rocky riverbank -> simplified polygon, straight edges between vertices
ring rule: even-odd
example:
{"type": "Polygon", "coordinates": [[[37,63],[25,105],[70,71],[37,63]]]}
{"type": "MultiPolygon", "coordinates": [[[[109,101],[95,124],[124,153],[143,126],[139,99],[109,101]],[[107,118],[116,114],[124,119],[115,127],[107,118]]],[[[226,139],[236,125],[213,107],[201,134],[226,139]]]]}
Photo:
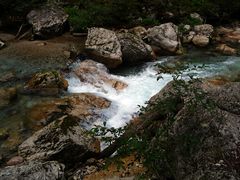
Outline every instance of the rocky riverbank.
{"type": "MultiPolygon", "coordinates": [[[[120,173],[106,173],[102,169],[107,162],[105,158],[110,157],[121,145],[118,140],[103,150],[100,145],[100,140],[88,131],[95,122],[106,122],[108,117],[105,112],[111,108],[112,102],[108,98],[99,96],[99,94],[89,93],[72,94],[67,91],[69,84],[66,79],[70,75],[74,76],[77,80],[94,88],[99,88],[101,92],[106,94],[108,90],[120,93],[128,88],[128,84],[110,73],[109,70],[133,66],[156,60],[158,56],[180,56],[195,48],[206,49],[215,55],[239,55],[240,31],[238,27],[214,27],[208,24],[192,25],[185,24],[178,26],[170,22],[147,28],[139,26],[131,29],[120,29],[116,30],[94,27],[88,29],[87,37],[76,37],[68,33],[63,35],[67,20],[67,15],[60,9],[51,8],[32,11],[26,16],[33,29],[28,36],[21,36],[24,40],[16,40],[14,36],[4,33],[0,33],[0,66],[3,70],[0,79],[0,110],[9,112],[15,120],[18,115],[18,110],[11,110],[11,106],[14,106],[26,96],[30,99],[39,96],[40,100],[32,103],[28,102],[24,108],[24,118],[36,124],[32,127],[22,124],[20,130],[14,132],[7,129],[1,129],[0,134],[1,144],[11,151],[1,158],[0,179],[20,178],[25,179],[75,179],[95,179],[99,176],[109,178],[113,176],[123,177],[128,176],[132,177],[144,174],[154,178],[171,179],[239,179],[239,128],[239,83],[226,80],[214,80],[199,82],[189,82],[175,81],[169,84],[156,95],[151,98],[144,112],[134,112],[138,115],[127,127],[127,131],[118,139],[124,138],[128,140],[137,136],[138,140],[146,138],[147,151],[157,156],[151,161],[152,166],[160,166],[155,169],[143,166],[145,157],[133,158],[137,150],[123,159],[126,170],[120,173]],[[163,128],[168,132],[167,136],[160,136],[158,130],[163,128]],[[16,58],[12,67],[6,67],[7,61],[16,58]],[[49,20],[41,15],[49,13],[49,20]],[[31,131],[24,135],[25,129],[31,129],[31,131]],[[164,106],[170,103],[170,107],[164,106]]],[[[198,14],[191,18],[202,19],[198,14]]],[[[111,165],[112,169],[116,169],[115,165],[111,165]]]]}

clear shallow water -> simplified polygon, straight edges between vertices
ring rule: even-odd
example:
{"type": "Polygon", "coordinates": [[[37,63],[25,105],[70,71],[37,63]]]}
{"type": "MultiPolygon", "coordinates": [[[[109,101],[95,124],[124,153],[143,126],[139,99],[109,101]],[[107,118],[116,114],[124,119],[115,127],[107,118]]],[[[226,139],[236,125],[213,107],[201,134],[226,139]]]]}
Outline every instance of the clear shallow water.
{"type": "MultiPolygon", "coordinates": [[[[69,84],[69,93],[77,93],[88,92],[95,93],[108,99],[112,102],[111,108],[107,110],[105,115],[108,116],[107,125],[111,127],[119,127],[123,126],[131,120],[133,115],[138,112],[141,106],[145,106],[147,101],[154,95],[162,89],[166,84],[172,80],[172,74],[162,74],[163,79],[157,80],[157,73],[156,68],[154,65],[158,63],[164,64],[173,64],[176,62],[176,58],[172,57],[163,57],[156,62],[148,63],[138,69],[134,68],[133,70],[129,69],[127,70],[125,69],[122,74],[120,72],[116,73],[119,75],[111,75],[114,77],[123,81],[128,84],[127,88],[121,91],[117,91],[114,89],[106,85],[103,92],[102,88],[97,88],[88,84],[82,83],[77,77],[73,76],[68,78],[69,84]]],[[[187,78],[189,74],[194,75],[197,77],[209,77],[213,76],[220,75],[232,76],[240,71],[240,57],[206,57],[204,58],[200,56],[195,58],[187,57],[179,60],[189,64],[189,69],[183,70],[183,78],[187,78]],[[194,65],[202,65],[202,61],[206,66],[203,70],[202,68],[191,70],[194,65]]],[[[101,121],[96,123],[102,123],[101,121]]]]}
{"type": "MultiPolygon", "coordinates": [[[[163,79],[157,80],[155,63],[162,63],[173,64],[177,61],[188,63],[190,67],[194,65],[200,65],[203,63],[208,66],[204,69],[200,69],[183,72],[186,78],[189,73],[199,76],[197,77],[209,77],[217,75],[222,75],[230,77],[235,76],[240,73],[240,57],[209,56],[204,55],[201,53],[189,55],[184,57],[161,57],[158,62],[147,63],[141,66],[121,69],[114,73],[114,77],[127,83],[128,87],[122,91],[117,92],[116,90],[106,85],[102,88],[97,88],[90,85],[82,83],[77,77],[70,75],[68,79],[69,83],[69,93],[75,93],[88,92],[95,93],[112,101],[111,107],[105,111],[103,118],[95,123],[100,124],[106,120],[108,126],[119,127],[125,125],[136,114],[139,109],[139,106],[145,106],[145,102],[162,89],[168,82],[172,80],[172,76],[169,74],[163,74],[163,79]]],[[[6,141],[0,141],[0,155],[10,151],[11,149],[15,150],[19,144],[33,132],[37,130],[39,121],[37,122],[30,118],[29,111],[34,105],[46,100],[46,101],[52,98],[33,96],[18,96],[17,100],[13,102],[9,107],[0,110],[0,128],[8,128],[10,136],[6,141]]],[[[4,57],[0,57],[0,75],[10,71],[16,72],[16,76],[20,78],[31,74],[35,72],[50,69],[56,65],[45,62],[39,62],[35,64],[35,61],[33,62],[34,66],[23,60],[15,59],[1,59],[4,57]]],[[[16,86],[9,81],[8,86],[16,86]]],[[[22,84],[22,81],[16,83],[22,84]]]]}

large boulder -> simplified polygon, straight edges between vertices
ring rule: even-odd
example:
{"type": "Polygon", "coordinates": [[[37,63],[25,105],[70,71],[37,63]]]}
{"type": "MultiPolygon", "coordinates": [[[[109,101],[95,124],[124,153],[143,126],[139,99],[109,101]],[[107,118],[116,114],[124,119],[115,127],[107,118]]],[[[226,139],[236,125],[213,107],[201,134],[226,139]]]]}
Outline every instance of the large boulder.
{"type": "Polygon", "coordinates": [[[193,44],[200,47],[204,47],[208,45],[210,42],[210,38],[211,38],[214,31],[214,29],[212,25],[208,24],[203,24],[201,25],[195,25],[194,28],[194,32],[195,34],[192,39],[193,44]]]}
{"type": "Polygon", "coordinates": [[[91,58],[104,64],[109,68],[115,68],[121,64],[122,64],[122,55],[121,46],[116,34],[114,31],[109,30],[102,28],[89,28],[88,30],[88,34],[87,39],[85,45],[86,51],[91,58]]]}
{"type": "Polygon", "coordinates": [[[117,36],[120,42],[121,46],[122,53],[123,59],[123,63],[127,64],[128,65],[134,64],[138,64],[142,62],[150,61],[156,58],[155,57],[155,56],[151,46],[148,45],[139,37],[133,34],[129,33],[118,33],[117,36]]]}
{"type": "Polygon", "coordinates": [[[60,91],[64,91],[67,90],[68,86],[68,83],[58,71],[50,71],[48,72],[36,73],[27,83],[24,87],[24,92],[31,93],[37,93],[41,95],[55,95],[59,93],[60,91]]]}
{"type": "Polygon", "coordinates": [[[0,91],[0,109],[9,105],[13,99],[14,100],[17,96],[17,92],[16,88],[1,88],[0,91]]]}
{"type": "Polygon", "coordinates": [[[95,62],[96,61],[90,60],[85,60],[76,66],[73,70],[74,72],[79,78],[82,82],[90,84],[96,87],[100,87],[104,90],[102,91],[106,91],[106,89],[104,89],[104,85],[107,85],[117,90],[122,90],[127,87],[127,84],[122,81],[117,79],[108,73],[108,70],[103,64],[95,62]]]}
{"type": "Polygon", "coordinates": [[[60,35],[65,31],[67,22],[68,16],[64,11],[64,10],[58,7],[44,7],[42,8],[30,11],[27,15],[27,22],[33,26],[33,34],[38,37],[46,39],[46,38],[53,37],[59,35],[60,35]]]}
{"type": "Polygon", "coordinates": [[[64,179],[64,170],[65,166],[64,165],[54,161],[51,161],[47,162],[31,162],[16,166],[6,167],[0,170],[0,179],[3,180],[17,180],[15,179],[24,180],[55,180],[64,179]]]}
{"type": "Polygon", "coordinates": [[[101,109],[102,110],[107,109],[111,104],[111,102],[105,98],[97,96],[97,95],[85,93],[80,93],[82,94],[73,94],[60,99],[50,100],[44,101],[40,103],[35,105],[30,109],[27,112],[29,119],[33,121],[37,124],[35,128],[32,129],[37,129],[42,128],[42,126],[46,125],[53,121],[56,117],[68,114],[77,118],[81,119],[83,123],[87,124],[91,124],[95,121],[103,118],[101,109]]]}
{"type": "Polygon", "coordinates": [[[84,161],[89,158],[96,155],[100,150],[100,142],[89,134],[79,125],[79,118],[67,115],[66,115],[61,117],[56,120],[35,133],[29,138],[25,141],[19,146],[18,151],[19,155],[26,159],[27,161],[38,160],[55,160],[59,162],[62,162],[67,165],[72,164],[75,162],[79,162],[84,161]]]}
{"type": "Polygon", "coordinates": [[[152,45],[162,49],[168,52],[172,53],[176,53],[179,49],[181,45],[178,35],[178,27],[172,23],[167,23],[163,24],[159,25],[161,26],[156,26],[152,28],[148,29],[147,33],[147,37],[149,41],[150,45],[152,45]]]}
{"type": "Polygon", "coordinates": [[[156,135],[151,142],[151,146],[159,152],[159,147],[163,154],[154,160],[158,165],[158,170],[164,178],[179,179],[206,179],[210,180],[223,179],[240,179],[239,163],[240,135],[239,128],[240,130],[240,105],[239,107],[240,97],[239,90],[240,86],[240,82],[232,83],[226,83],[222,85],[216,85],[206,82],[199,82],[183,85],[178,82],[168,84],[167,86],[151,99],[147,108],[147,112],[144,118],[153,123],[151,131],[152,135],[156,135]],[[164,132],[160,130],[166,130],[167,134],[162,133],[160,138],[157,132],[164,132]]]}

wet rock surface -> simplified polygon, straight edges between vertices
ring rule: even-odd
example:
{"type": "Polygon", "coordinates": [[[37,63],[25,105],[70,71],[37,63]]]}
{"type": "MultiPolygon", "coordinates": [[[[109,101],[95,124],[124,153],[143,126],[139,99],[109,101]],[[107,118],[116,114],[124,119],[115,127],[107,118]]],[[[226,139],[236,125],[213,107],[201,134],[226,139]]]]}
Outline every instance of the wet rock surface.
{"type": "Polygon", "coordinates": [[[57,117],[66,114],[82,119],[83,122],[88,123],[92,123],[93,120],[98,120],[101,116],[101,110],[103,110],[109,107],[111,103],[110,101],[104,98],[89,93],[83,93],[79,94],[75,94],[63,97],[63,98],[52,100],[48,100],[35,105],[30,109],[27,113],[31,120],[39,123],[39,127],[43,127],[42,126],[47,124],[53,120],[57,117]]]}
{"type": "Polygon", "coordinates": [[[127,87],[127,84],[117,79],[108,73],[108,70],[103,64],[95,62],[96,61],[90,60],[86,60],[82,62],[73,69],[74,72],[79,78],[82,82],[91,84],[92,85],[98,87],[102,87],[103,89],[103,91],[105,91],[104,86],[104,84],[106,84],[113,88],[117,90],[122,90],[127,87]]]}
{"type": "Polygon", "coordinates": [[[56,180],[63,179],[64,177],[64,165],[54,161],[51,161],[47,162],[31,162],[16,166],[6,167],[0,170],[0,179],[3,180],[14,180],[18,179],[31,180],[43,180],[41,179],[50,180],[56,180]]]}

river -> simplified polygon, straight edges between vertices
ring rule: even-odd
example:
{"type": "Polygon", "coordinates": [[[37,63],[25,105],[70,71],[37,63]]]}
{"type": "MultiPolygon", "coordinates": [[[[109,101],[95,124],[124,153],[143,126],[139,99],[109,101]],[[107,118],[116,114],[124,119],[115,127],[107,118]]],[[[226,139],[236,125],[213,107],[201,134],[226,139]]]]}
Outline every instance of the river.
{"type": "MultiPolygon", "coordinates": [[[[97,88],[88,84],[83,83],[76,77],[70,73],[65,75],[69,83],[68,93],[77,93],[88,92],[97,94],[108,99],[112,102],[110,108],[104,111],[103,118],[94,123],[97,124],[102,124],[104,120],[109,127],[120,127],[125,125],[139,111],[140,107],[145,106],[147,101],[155,94],[161,90],[166,84],[172,80],[172,74],[163,74],[161,79],[157,80],[157,71],[156,64],[167,64],[167,66],[174,67],[177,62],[188,64],[186,69],[182,70],[183,78],[187,78],[190,74],[200,78],[204,77],[225,76],[231,78],[239,74],[240,66],[240,57],[230,56],[217,56],[207,55],[199,51],[186,56],[178,57],[161,57],[155,62],[149,62],[139,66],[123,68],[113,72],[112,76],[128,84],[127,88],[121,91],[117,91],[109,86],[104,85],[105,92],[101,88],[97,88]],[[206,64],[206,68],[198,68],[193,70],[192,67],[196,66],[206,64]]],[[[51,97],[42,97],[26,95],[19,95],[18,100],[6,108],[0,110],[0,135],[2,130],[6,129],[9,131],[10,137],[4,141],[0,141],[0,155],[10,151],[15,152],[17,145],[38,129],[38,123],[29,118],[29,110],[35,105],[42,101],[52,99],[51,97]]],[[[36,71],[45,69],[43,64],[40,69],[30,66],[26,63],[21,64],[21,66],[15,65],[14,60],[8,60],[8,63],[3,62],[0,66],[1,74],[10,69],[15,71],[17,73],[22,74],[24,69],[26,72],[32,68],[36,71]]],[[[46,63],[46,69],[50,68],[46,63]]],[[[14,85],[19,84],[14,81],[14,85]]]]}

